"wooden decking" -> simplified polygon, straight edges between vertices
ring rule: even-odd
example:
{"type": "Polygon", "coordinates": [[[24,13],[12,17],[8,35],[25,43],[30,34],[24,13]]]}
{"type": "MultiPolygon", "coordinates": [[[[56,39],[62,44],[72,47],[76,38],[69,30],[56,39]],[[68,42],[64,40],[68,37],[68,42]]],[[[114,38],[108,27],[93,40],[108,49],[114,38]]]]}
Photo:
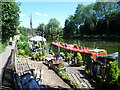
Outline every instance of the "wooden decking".
{"type": "Polygon", "coordinates": [[[69,76],[71,77],[72,81],[77,82],[75,83],[79,85],[79,88],[84,89],[94,89],[94,88],[88,80],[86,76],[85,77],[85,73],[80,73],[82,72],[75,70],[77,69],[67,68],[66,69],[66,70],[69,76]]]}
{"type": "Polygon", "coordinates": [[[74,84],[78,84],[78,88],[76,89],[87,89],[91,90],[92,89],[96,89],[97,88],[96,84],[95,84],[91,82],[89,77],[88,76],[85,72],[85,66],[72,66],[70,65],[66,62],[64,62],[65,68],[68,75],[69,76],[72,78],[70,79],[76,83],[74,84]]]}

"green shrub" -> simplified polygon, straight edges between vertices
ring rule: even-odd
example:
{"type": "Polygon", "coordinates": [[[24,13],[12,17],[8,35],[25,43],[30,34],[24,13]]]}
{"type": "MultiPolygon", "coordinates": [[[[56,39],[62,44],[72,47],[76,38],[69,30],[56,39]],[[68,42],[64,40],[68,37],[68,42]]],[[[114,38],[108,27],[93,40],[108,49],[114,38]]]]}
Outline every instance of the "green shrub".
{"type": "Polygon", "coordinates": [[[23,49],[23,44],[20,40],[18,43],[17,41],[17,45],[18,49],[23,49]]]}
{"type": "Polygon", "coordinates": [[[60,63],[58,66],[58,68],[63,68],[64,66],[64,64],[60,63]]]}
{"type": "Polygon", "coordinates": [[[20,42],[17,42],[18,51],[20,48],[20,50],[24,50],[25,51],[25,55],[29,55],[30,53],[30,47],[28,43],[26,42],[22,43],[24,42],[18,41],[20,42]]]}
{"type": "Polygon", "coordinates": [[[49,53],[52,54],[54,53],[52,49],[51,48],[49,53]]]}
{"type": "Polygon", "coordinates": [[[75,85],[75,82],[74,81],[70,81],[70,85],[75,85]]]}
{"type": "Polygon", "coordinates": [[[45,56],[46,54],[45,50],[42,50],[42,56],[45,56]]]}
{"type": "Polygon", "coordinates": [[[62,56],[63,57],[66,55],[63,53],[62,56]]]}
{"type": "Polygon", "coordinates": [[[25,55],[25,51],[23,49],[19,49],[18,52],[20,55],[25,55]]]}
{"type": "Polygon", "coordinates": [[[106,78],[106,82],[111,85],[115,84],[116,81],[118,81],[119,72],[118,71],[118,66],[116,62],[116,60],[114,61],[110,61],[109,64],[109,71],[107,73],[106,78]]]}
{"type": "Polygon", "coordinates": [[[63,76],[67,75],[67,73],[62,71],[60,71],[57,73],[61,76],[63,76]]]}
{"type": "Polygon", "coordinates": [[[24,44],[23,42],[23,47],[25,51],[25,54],[28,55],[30,54],[30,47],[28,43],[26,41],[24,44]]]}
{"type": "Polygon", "coordinates": [[[46,59],[46,56],[42,56],[42,59],[46,59]]]}
{"type": "Polygon", "coordinates": [[[75,55],[73,53],[67,53],[67,58],[71,58],[75,55]]]}
{"type": "Polygon", "coordinates": [[[39,53],[38,51],[39,56],[42,56],[43,55],[41,50],[39,53]]]}
{"type": "Polygon", "coordinates": [[[21,61],[17,61],[17,63],[21,63],[21,61]]]}
{"type": "Polygon", "coordinates": [[[34,58],[37,56],[34,54],[31,56],[34,58]]]}
{"type": "Polygon", "coordinates": [[[77,53],[77,57],[76,57],[78,61],[82,61],[82,55],[79,53],[77,53]]]}
{"type": "Polygon", "coordinates": [[[70,80],[72,78],[67,75],[65,75],[61,77],[64,79],[70,80]]]}

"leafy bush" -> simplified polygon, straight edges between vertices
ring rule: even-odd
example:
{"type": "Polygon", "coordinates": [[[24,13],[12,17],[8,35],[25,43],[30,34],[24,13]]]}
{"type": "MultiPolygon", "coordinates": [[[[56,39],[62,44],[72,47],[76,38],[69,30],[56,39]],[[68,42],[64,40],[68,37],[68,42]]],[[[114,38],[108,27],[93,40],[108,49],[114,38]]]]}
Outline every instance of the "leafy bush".
{"type": "Polygon", "coordinates": [[[73,53],[67,53],[67,58],[71,58],[75,55],[73,53]]]}
{"type": "Polygon", "coordinates": [[[57,73],[61,76],[63,76],[67,75],[67,73],[62,71],[60,71],[57,73]]]}
{"type": "Polygon", "coordinates": [[[45,50],[42,50],[42,56],[45,56],[46,54],[45,50]]]}
{"type": "Polygon", "coordinates": [[[51,48],[49,53],[52,54],[54,53],[52,49],[51,48]]]}
{"type": "Polygon", "coordinates": [[[67,75],[65,75],[61,77],[64,79],[70,80],[72,78],[67,75]]]}
{"type": "Polygon", "coordinates": [[[63,68],[64,66],[64,64],[60,63],[58,66],[58,68],[63,68]]]}
{"type": "Polygon", "coordinates": [[[17,41],[17,45],[18,49],[23,49],[23,44],[20,40],[18,43],[17,41]]]}
{"type": "Polygon", "coordinates": [[[75,82],[74,81],[70,81],[70,85],[75,85],[75,82]]]}
{"type": "Polygon", "coordinates": [[[110,60],[109,65],[107,69],[106,75],[104,76],[99,76],[98,78],[100,82],[99,83],[100,88],[113,89],[117,90],[118,86],[118,78],[119,74],[118,70],[118,66],[116,62],[116,60],[112,61],[111,62],[110,60]]]}
{"type": "Polygon", "coordinates": [[[46,56],[42,56],[42,59],[46,59],[46,56]]]}
{"type": "Polygon", "coordinates": [[[39,53],[38,51],[39,56],[42,56],[43,55],[41,50],[39,53]]]}
{"type": "Polygon", "coordinates": [[[25,51],[23,49],[19,49],[18,52],[20,55],[25,55],[25,51]]]}
{"type": "Polygon", "coordinates": [[[23,42],[23,47],[25,51],[25,54],[28,55],[30,54],[30,47],[28,43],[26,41],[24,44],[23,42]]]}
{"type": "Polygon", "coordinates": [[[18,60],[17,63],[21,63],[22,62],[18,60]]]}
{"type": "Polygon", "coordinates": [[[63,57],[66,55],[63,53],[62,56],[63,57]]]}
{"type": "MultiPolygon", "coordinates": [[[[20,41],[18,42],[17,43],[18,50],[24,50],[25,54],[25,55],[29,55],[30,53],[30,47],[28,43],[26,42],[24,42],[24,43],[20,41]]],[[[22,54],[21,53],[21,55],[22,55],[22,54]]]]}
{"type": "Polygon", "coordinates": [[[20,40],[24,41],[28,41],[28,38],[25,36],[21,34],[20,35],[20,40]]]}
{"type": "Polygon", "coordinates": [[[110,61],[109,64],[109,70],[106,76],[106,82],[111,85],[114,84],[115,84],[116,81],[118,81],[119,72],[118,71],[118,64],[117,66],[116,60],[114,61],[110,61]]]}
{"type": "Polygon", "coordinates": [[[34,58],[37,56],[34,54],[31,56],[34,58]]]}
{"type": "Polygon", "coordinates": [[[76,57],[78,61],[82,61],[82,55],[79,53],[77,53],[77,57],[76,57]]]}

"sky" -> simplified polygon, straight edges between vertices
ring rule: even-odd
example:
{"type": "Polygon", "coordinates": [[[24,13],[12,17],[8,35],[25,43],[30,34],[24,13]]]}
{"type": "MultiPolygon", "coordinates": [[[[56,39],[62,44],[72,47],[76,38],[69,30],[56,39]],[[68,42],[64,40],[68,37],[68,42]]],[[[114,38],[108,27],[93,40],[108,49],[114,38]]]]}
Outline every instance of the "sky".
{"type": "Polygon", "coordinates": [[[92,3],[94,2],[21,2],[20,9],[21,13],[19,14],[20,16],[20,25],[18,26],[23,26],[29,28],[30,28],[30,16],[32,13],[32,24],[33,28],[37,28],[38,27],[40,23],[48,24],[48,23],[51,18],[55,18],[60,22],[60,26],[63,27],[64,27],[65,20],[71,15],[74,15],[76,8],[79,3],[82,4],[87,5],[92,3]]]}

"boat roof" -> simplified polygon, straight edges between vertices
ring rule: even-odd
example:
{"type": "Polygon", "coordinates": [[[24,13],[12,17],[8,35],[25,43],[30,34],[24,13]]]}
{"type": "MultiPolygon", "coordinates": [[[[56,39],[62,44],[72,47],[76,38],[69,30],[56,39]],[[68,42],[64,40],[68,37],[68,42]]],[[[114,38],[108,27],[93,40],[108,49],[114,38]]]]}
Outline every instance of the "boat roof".
{"type": "Polygon", "coordinates": [[[102,49],[96,49],[88,48],[84,47],[80,49],[80,47],[83,47],[81,46],[76,46],[79,48],[75,48],[74,45],[68,44],[66,45],[68,46],[62,46],[66,44],[67,43],[54,42],[52,42],[52,44],[61,48],[65,48],[64,49],[77,52],[84,53],[92,54],[97,53],[106,52],[106,50],[102,49]]]}
{"type": "Polygon", "coordinates": [[[98,58],[110,59],[116,60],[118,58],[119,54],[118,52],[114,52],[116,53],[109,54],[105,56],[99,56],[96,58],[100,59],[98,58]]]}

